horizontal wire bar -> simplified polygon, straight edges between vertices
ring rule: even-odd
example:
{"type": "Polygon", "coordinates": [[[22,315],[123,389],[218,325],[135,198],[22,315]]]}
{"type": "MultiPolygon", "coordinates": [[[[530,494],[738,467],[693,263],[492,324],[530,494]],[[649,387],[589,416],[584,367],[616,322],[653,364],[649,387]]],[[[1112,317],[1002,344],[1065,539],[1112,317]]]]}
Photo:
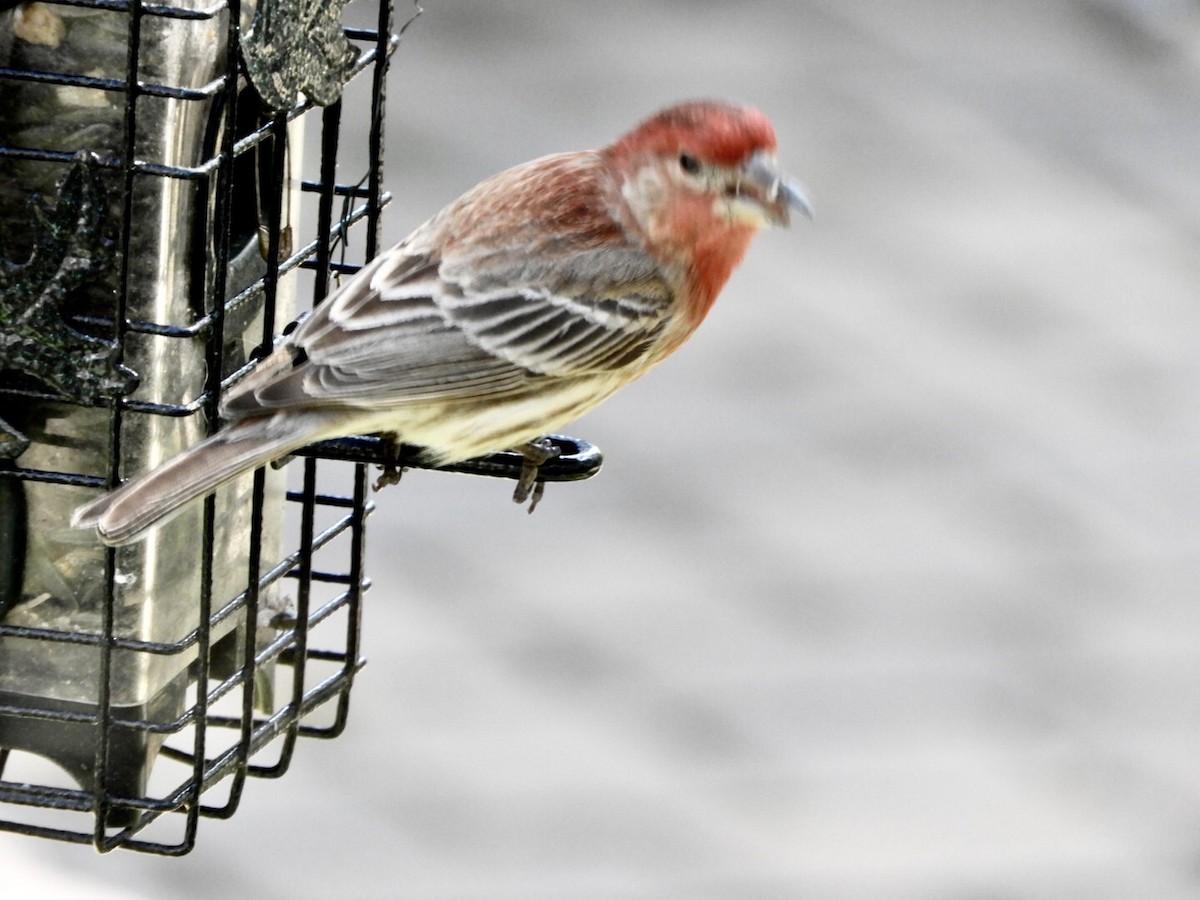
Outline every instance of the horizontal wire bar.
{"type": "MultiPolygon", "coordinates": [[[[226,9],[228,5],[224,0],[219,0],[209,6],[201,9],[188,8],[158,3],[142,3],[141,9],[144,14],[160,17],[188,20],[212,19],[226,9]]],[[[52,5],[125,13],[131,8],[128,0],[52,0],[52,5]]]]}
{"type": "MultiPolygon", "coordinates": [[[[4,66],[0,68],[0,79],[12,81],[76,87],[120,93],[127,93],[128,85],[123,79],[15,68],[4,66]]],[[[199,87],[187,88],[152,82],[138,82],[138,93],[159,98],[197,101],[210,100],[225,87],[225,77],[221,76],[199,87]]]]}

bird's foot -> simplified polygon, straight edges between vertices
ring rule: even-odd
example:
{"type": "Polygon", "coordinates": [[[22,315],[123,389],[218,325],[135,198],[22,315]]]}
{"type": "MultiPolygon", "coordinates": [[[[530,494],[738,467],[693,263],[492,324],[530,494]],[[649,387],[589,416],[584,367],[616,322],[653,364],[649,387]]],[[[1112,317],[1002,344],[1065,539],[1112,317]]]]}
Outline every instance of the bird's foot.
{"type": "Polygon", "coordinates": [[[561,449],[545,436],[534,441],[530,441],[519,449],[524,458],[521,472],[513,496],[514,503],[522,504],[529,500],[528,513],[532,514],[540,501],[544,492],[545,482],[538,479],[540,466],[560,455],[561,449]]]}
{"type": "Polygon", "coordinates": [[[385,461],[381,468],[381,473],[373,484],[373,490],[377,492],[388,486],[398,484],[401,480],[404,470],[399,464],[402,449],[402,445],[396,433],[385,433],[382,437],[384,442],[385,452],[385,461]]]}

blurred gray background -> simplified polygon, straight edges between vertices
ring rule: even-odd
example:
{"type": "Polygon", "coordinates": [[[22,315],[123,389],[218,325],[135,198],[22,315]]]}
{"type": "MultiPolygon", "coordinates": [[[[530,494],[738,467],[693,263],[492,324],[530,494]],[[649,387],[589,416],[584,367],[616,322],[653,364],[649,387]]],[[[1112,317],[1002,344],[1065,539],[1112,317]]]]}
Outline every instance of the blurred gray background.
{"type": "Polygon", "coordinates": [[[710,94],[754,103],[775,119],[783,164],[809,186],[818,219],[760,238],[700,333],[683,352],[573,429],[606,451],[604,472],[585,485],[553,486],[532,518],[511,505],[507,483],[417,472],[381,496],[370,539],[364,669],[342,739],[302,743],[287,779],[252,783],[235,819],[202,822],[196,852],[176,861],[0,836],[4,896],[116,898],[429,898],[433,900],[691,898],[1192,898],[1200,896],[1200,359],[1200,5],[1182,0],[752,0],[717,2],[428,0],[396,56],[388,117],[389,239],[395,239],[483,176],[536,155],[603,144],[660,105],[710,94]]]}

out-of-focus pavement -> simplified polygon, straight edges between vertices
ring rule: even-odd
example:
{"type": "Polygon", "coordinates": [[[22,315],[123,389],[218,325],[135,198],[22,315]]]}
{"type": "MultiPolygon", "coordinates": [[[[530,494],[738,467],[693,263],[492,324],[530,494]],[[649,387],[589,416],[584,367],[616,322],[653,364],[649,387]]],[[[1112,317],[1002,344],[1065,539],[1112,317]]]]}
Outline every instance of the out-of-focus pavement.
{"type": "Polygon", "coordinates": [[[680,355],[573,429],[606,451],[605,471],[587,485],[551,486],[535,517],[516,510],[503,483],[421,473],[382,495],[370,540],[364,669],[344,737],[302,744],[286,780],[252,783],[234,820],[202,822],[197,851],[181,861],[150,859],[0,836],[0,871],[27,873],[39,896],[662,900],[814,898],[1191,898],[1200,896],[1200,51],[1200,6],[1180,0],[962,0],[538,3],[430,0],[397,54],[388,123],[393,239],[483,176],[538,154],[602,143],[662,104],[710,94],[759,104],[778,125],[782,161],[809,185],[818,220],[760,238],[699,335],[680,355]]]}

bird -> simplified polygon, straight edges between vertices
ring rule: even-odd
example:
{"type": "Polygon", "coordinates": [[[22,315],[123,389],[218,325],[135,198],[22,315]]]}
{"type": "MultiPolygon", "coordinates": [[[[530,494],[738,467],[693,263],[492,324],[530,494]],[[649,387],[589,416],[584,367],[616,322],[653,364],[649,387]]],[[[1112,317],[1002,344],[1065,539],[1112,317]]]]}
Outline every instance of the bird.
{"type": "Polygon", "coordinates": [[[788,226],[793,213],[813,214],[804,190],[777,165],[777,137],[769,117],[754,107],[705,98],[665,107],[601,149],[552,154],[511,168],[480,182],[361,269],[281,338],[260,363],[223,393],[218,410],[223,427],[187,450],[73,511],[72,526],[95,530],[102,543],[115,546],[140,540],[182,508],[241,474],[285,457],[311,442],[349,435],[379,433],[424,449],[425,457],[442,466],[502,450],[520,450],[527,459],[513,499],[538,498],[537,467],[555,452],[543,437],[564,427],[669,356],[696,331],[760,228],[788,226]]]}

